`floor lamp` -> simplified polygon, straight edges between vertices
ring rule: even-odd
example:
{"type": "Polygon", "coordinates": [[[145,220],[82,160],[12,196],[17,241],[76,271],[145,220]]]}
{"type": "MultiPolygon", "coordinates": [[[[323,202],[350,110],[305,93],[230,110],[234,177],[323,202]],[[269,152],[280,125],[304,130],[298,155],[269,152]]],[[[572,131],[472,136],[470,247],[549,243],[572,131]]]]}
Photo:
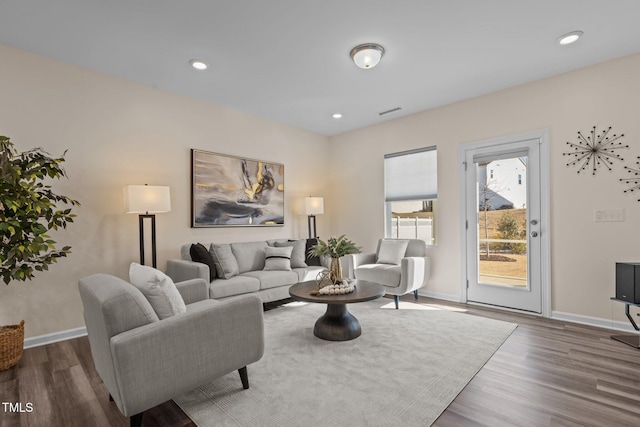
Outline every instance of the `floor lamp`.
{"type": "Polygon", "coordinates": [[[309,238],[317,238],[316,225],[316,215],[323,214],[324,212],[323,201],[323,197],[305,197],[305,212],[308,217],[308,224],[309,238]]]}
{"type": "Polygon", "coordinates": [[[123,188],[123,191],[126,213],[139,213],[140,264],[145,266],[145,258],[144,219],[150,219],[151,223],[151,235],[152,265],[155,269],[157,265],[156,254],[156,238],[155,213],[169,212],[171,210],[170,195],[170,187],[166,186],[150,186],[146,185],[128,185],[123,188]]]}

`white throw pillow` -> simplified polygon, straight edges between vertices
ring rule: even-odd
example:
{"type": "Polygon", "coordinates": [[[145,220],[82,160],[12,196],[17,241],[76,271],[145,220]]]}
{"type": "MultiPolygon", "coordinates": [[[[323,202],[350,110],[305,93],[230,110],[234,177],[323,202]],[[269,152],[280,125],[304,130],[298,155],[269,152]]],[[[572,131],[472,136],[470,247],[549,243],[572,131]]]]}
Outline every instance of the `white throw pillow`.
{"type": "Polygon", "coordinates": [[[383,239],[380,244],[377,257],[377,263],[399,265],[404,256],[409,242],[408,240],[388,239],[383,239]]]}
{"type": "Polygon", "coordinates": [[[130,267],[129,276],[130,282],[140,290],[147,299],[154,310],[160,319],[164,319],[175,315],[186,312],[186,306],[172,279],[162,272],[154,268],[136,263],[131,263],[130,267]]]}
{"type": "Polygon", "coordinates": [[[282,247],[275,247],[267,246],[265,249],[265,264],[264,271],[272,271],[276,270],[287,271],[291,271],[291,255],[293,248],[292,246],[282,247]]]}

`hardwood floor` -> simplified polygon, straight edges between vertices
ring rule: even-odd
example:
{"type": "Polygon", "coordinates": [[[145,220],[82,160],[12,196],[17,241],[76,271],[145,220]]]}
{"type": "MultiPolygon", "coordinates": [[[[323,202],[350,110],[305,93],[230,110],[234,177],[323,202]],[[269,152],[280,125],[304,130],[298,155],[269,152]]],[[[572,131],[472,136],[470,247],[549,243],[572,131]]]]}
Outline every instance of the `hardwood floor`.
{"type": "MultiPolygon", "coordinates": [[[[446,302],[420,297],[418,303],[438,306],[444,309],[463,310],[468,314],[518,323],[518,327],[514,332],[433,425],[441,427],[456,426],[640,426],[640,351],[609,338],[612,331],[481,307],[446,302]]],[[[0,402],[20,402],[24,411],[27,402],[32,403],[32,412],[7,412],[0,405],[0,427],[33,426],[128,426],[128,421],[108,398],[108,393],[94,369],[87,337],[75,339],[26,350],[18,366],[0,373],[0,402]]],[[[170,400],[144,413],[143,426],[194,426],[190,419],[170,400]]],[[[401,300],[414,302],[413,297],[405,296],[401,300]]]]}

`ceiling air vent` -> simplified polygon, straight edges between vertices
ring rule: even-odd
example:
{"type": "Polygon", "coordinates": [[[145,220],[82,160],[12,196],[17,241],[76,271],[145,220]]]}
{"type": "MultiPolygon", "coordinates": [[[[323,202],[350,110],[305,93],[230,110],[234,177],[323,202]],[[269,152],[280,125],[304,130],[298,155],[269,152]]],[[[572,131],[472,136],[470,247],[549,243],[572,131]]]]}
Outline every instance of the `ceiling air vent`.
{"type": "Polygon", "coordinates": [[[395,107],[395,108],[385,111],[379,113],[379,116],[383,116],[389,114],[399,111],[403,108],[399,107],[395,107]]]}

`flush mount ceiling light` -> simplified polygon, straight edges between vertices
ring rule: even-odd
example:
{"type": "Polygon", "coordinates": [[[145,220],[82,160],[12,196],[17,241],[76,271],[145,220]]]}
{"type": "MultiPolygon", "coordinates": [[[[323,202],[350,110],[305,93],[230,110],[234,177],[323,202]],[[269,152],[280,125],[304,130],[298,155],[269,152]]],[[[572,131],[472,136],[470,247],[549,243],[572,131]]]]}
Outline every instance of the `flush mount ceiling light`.
{"type": "Polygon", "coordinates": [[[371,43],[359,45],[353,48],[350,53],[350,56],[356,65],[361,68],[366,69],[374,68],[379,62],[385,51],[383,47],[377,44],[371,43]]]}
{"type": "Polygon", "coordinates": [[[583,31],[575,31],[568,33],[558,38],[558,43],[561,45],[566,45],[571,44],[575,42],[583,35],[583,31]]]}
{"type": "Polygon", "coordinates": [[[206,70],[208,67],[208,65],[202,61],[201,60],[193,59],[189,61],[189,64],[195,69],[201,71],[206,70]]]}

